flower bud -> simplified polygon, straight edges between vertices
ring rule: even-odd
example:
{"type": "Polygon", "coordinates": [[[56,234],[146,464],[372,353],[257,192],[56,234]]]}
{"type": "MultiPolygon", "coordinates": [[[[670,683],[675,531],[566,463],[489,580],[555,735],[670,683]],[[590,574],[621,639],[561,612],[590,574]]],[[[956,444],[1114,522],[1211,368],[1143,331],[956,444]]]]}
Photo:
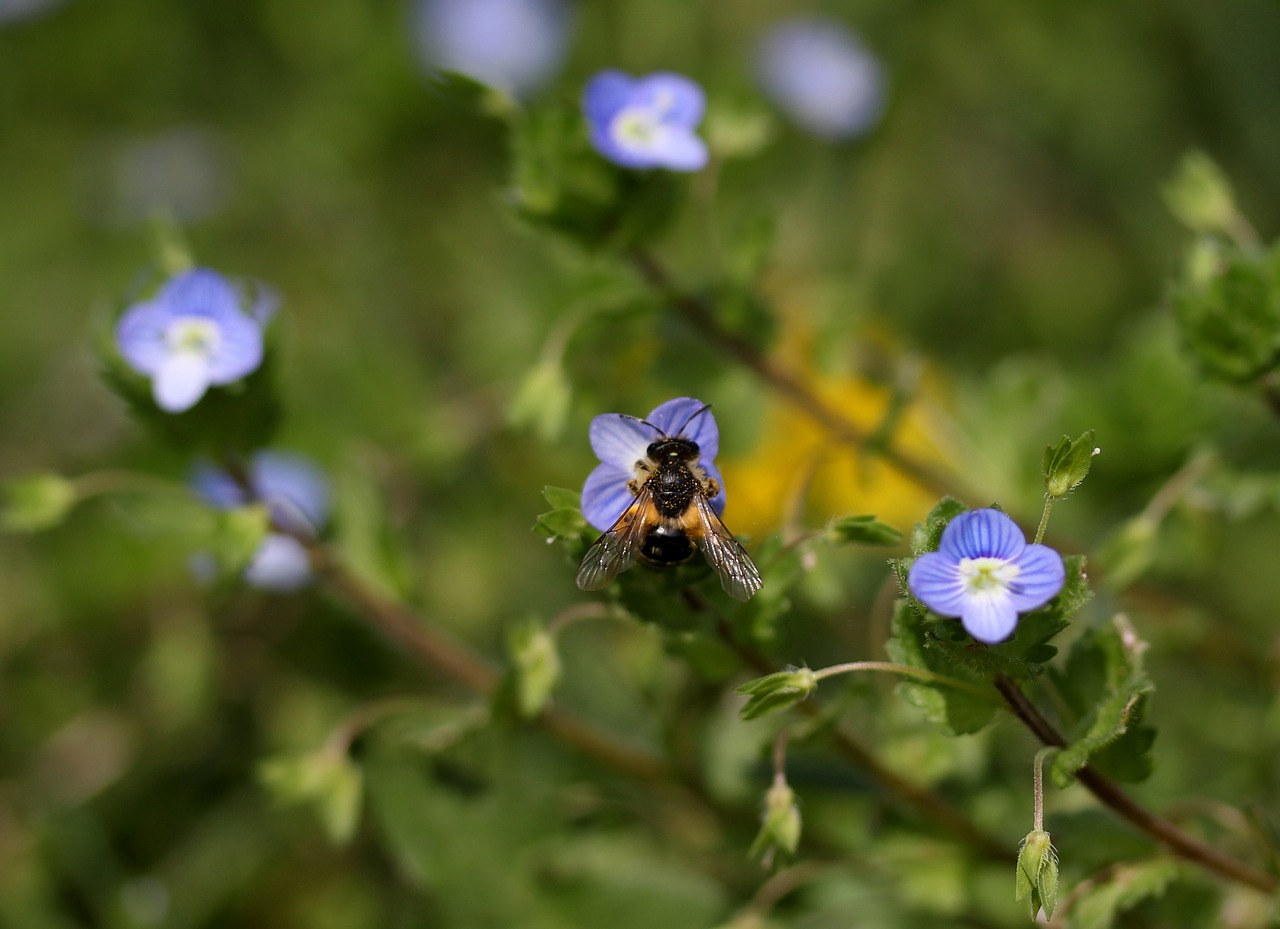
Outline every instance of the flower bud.
{"type": "Polygon", "coordinates": [[[1090,468],[1093,456],[1101,451],[1094,446],[1095,435],[1093,430],[1089,430],[1073,441],[1066,435],[1054,445],[1045,447],[1043,459],[1043,474],[1046,491],[1051,498],[1065,497],[1085,479],[1090,468]]]}
{"type": "Polygon", "coordinates": [[[1015,898],[1018,902],[1029,898],[1032,920],[1043,907],[1047,919],[1051,917],[1055,906],[1058,883],[1058,858],[1048,833],[1042,830],[1033,830],[1024,839],[1018,855],[1015,880],[1015,898]]]}
{"type": "Polygon", "coordinates": [[[43,473],[16,479],[8,483],[4,489],[3,503],[0,507],[0,530],[11,532],[37,532],[59,525],[78,498],[73,483],[57,474],[43,473]]]}
{"type": "Polygon", "coordinates": [[[780,776],[766,793],[761,829],[751,847],[749,854],[754,857],[763,857],[768,864],[777,852],[790,856],[797,849],[802,827],[802,822],[794,792],[780,776]]]}
{"type": "Polygon", "coordinates": [[[743,719],[753,719],[793,705],[808,697],[817,688],[817,678],[810,668],[792,668],[750,681],[738,687],[736,692],[748,695],[749,699],[739,712],[743,719]]]}

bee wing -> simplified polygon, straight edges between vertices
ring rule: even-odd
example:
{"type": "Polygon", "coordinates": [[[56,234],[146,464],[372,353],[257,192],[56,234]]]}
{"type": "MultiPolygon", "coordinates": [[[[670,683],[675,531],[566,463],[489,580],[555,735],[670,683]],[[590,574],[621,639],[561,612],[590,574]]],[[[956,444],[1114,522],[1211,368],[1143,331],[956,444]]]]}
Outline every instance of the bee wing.
{"type": "Polygon", "coordinates": [[[657,523],[657,516],[651,501],[651,493],[647,485],[642,487],[636,498],[608,530],[601,535],[586,553],[576,576],[577,587],[584,590],[600,590],[635,563],[649,528],[657,523]]]}
{"type": "Polygon", "coordinates": [[[694,503],[701,532],[699,543],[707,559],[719,576],[723,589],[733,598],[742,601],[749,600],[762,586],[763,582],[758,570],[751,558],[730,532],[715,512],[705,494],[695,494],[694,503]]]}

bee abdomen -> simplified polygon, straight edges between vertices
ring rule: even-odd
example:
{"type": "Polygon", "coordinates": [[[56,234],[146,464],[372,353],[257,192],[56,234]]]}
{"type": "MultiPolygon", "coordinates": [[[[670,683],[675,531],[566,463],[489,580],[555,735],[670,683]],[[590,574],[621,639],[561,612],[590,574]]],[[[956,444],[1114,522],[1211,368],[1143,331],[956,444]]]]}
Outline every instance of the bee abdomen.
{"type": "Polygon", "coordinates": [[[656,566],[672,566],[684,563],[692,558],[695,550],[694,544],[683,531],[659,526],[649,532],[641,545],[640,556],[644,561],[656,566]]]}

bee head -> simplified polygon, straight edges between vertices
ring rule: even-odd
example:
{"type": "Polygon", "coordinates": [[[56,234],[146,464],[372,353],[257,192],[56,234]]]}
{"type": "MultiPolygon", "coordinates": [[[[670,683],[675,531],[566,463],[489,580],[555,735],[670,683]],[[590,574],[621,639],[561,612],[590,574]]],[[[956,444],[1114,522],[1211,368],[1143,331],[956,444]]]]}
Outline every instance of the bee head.
{"type": "Polygon", "coordinates": [[[647,456],[654,461],[670,461],[675,462],[690,461],[696,459],[700,453],[699,445],[691,440],[680,437],[673,438],[665,437],[650,444],[647,449],[647,456]]]}

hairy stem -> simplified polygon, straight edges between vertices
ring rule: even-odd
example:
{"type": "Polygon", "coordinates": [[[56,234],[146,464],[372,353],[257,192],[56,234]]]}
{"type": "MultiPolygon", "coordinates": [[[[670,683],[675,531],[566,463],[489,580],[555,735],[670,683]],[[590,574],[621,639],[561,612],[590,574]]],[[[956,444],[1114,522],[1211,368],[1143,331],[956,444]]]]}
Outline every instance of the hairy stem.
{"type": "Polygon", "coordinates": [[[818,681],[840,674],[864,671],[872,671],[896,674],[930,683],[938,684],[962,691],[988,702],[999,703],[992,696],[988,689],[968,682],[924,669],[890,662],[874,661],[857,661],[831,666],[814,672],[814,678],[818,681]]]}
{"type": "MultiPolygon", "coordinates": [[[[1171,822],[1141,806],[1112,781],[1087,765],[1074,774],[1078,781],[1100,801],[1137,828],[1168,847],[1178,855],[1220,876],[1270,894],[1280,891],[1280,880],[1273,875],[1256,869],[1189,836],[1171,822]]],[[[1015,681],[1000,675],[994,684],[1015,716],[1046,746],[1066,747],[1066,740],[1027,698],[1015,681]]]]}

